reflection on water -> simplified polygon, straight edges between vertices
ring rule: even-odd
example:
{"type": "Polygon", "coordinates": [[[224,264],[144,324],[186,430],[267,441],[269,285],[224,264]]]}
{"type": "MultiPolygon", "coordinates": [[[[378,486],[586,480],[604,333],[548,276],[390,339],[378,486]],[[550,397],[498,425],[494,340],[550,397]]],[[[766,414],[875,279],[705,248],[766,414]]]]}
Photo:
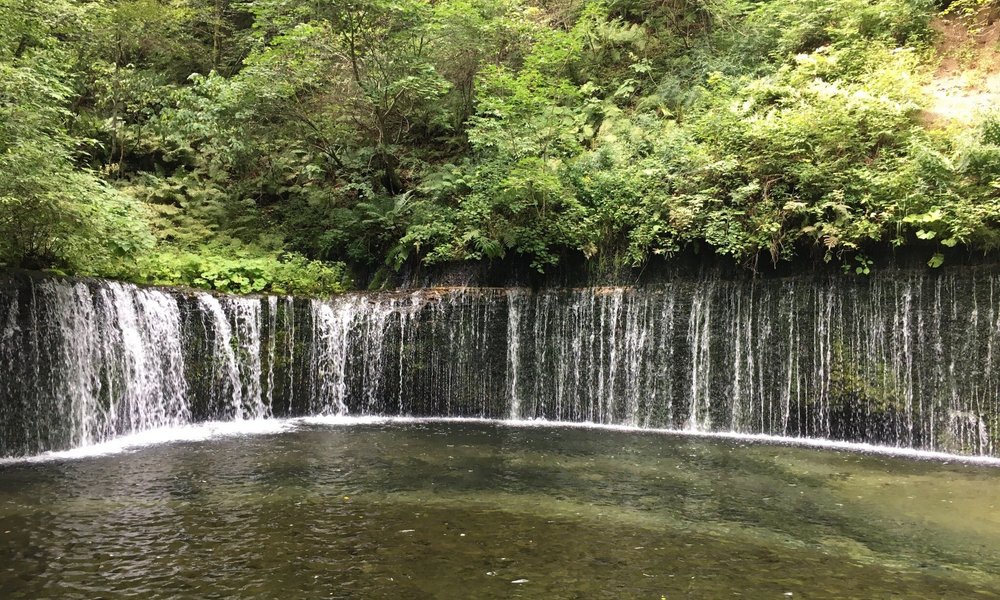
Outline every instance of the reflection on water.
{"type": "Polygon", "coordinates": [[[455,422],[330,425],[312,424],[264,435],[188,441],[113,456],[0,466],[0,598],[240,597],[258,598],[822,598],[1000,598],[1000,513],[993,504],[1000,490],[1000,469],[991,467],[658,434],[455,422]]]}

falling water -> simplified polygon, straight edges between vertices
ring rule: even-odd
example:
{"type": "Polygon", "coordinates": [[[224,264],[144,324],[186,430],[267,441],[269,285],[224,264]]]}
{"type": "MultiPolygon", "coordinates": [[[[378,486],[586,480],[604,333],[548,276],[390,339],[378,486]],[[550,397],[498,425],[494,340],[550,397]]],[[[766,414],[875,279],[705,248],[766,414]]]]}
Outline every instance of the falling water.
{"type": "Polygon", "coordinates": [[[507,372],[508,392],[510,404],[510,419],[517,419],[521,418],[520,401],[518,393],[518,370],[520,363],[520,343],[521,337],[520,326],[523,309],[521,305],[523,295],[518,290],[507,290],[508,317],[507,322],[507,372]]]}
{"type": "Polygon", "coordinates": [[[350,338],[348,337],[349,329],[357,313],[358,304],[353,297],[346,297],[336,301],[326,303],[314,301],[311,305],[311,321],[313,337],[310,349],[309,377],[313,384],[313,391],[309,404],[309,413],[314,414],[346,414],[347,378],[347,361],[350,338]]]}
{"type": "Polygon", "coordinates": [[[2,391],[0,448],[6,454],[79,446],[103,441],[117,435],[186,422],[190,419],[181,347],[180,311],[176,299],[169,295],[115,283],[99,285],[45,279],[19,295],[0,296],[0,314],[4,315],[0,345],[2,391]]]}
{"type": "Polygon", "coordinates": [[[1000,454],[1000,374],[994,363],[1000,350],[1000,275],[982,268],[933,273],[900,271],[867,278],[833,277],[738,281],[720,279],[682,280],[654,286],[540,290],[485,288],[346,295],[327,300],[262,297],[216,297],[107,282],[13,276],[0,282],[0,455],[19,455],[91,444],[132,432],[199,421],[332,414],[441,416],[540,419],[836,439],[972,454],[1000,454]]]}
{"type": "Polygon", "coordinates": [[[213,333],[211,352],[207,359],[211,364],[210,384],[212,391],[211,395],[213,399],[221,398],[226,406],[227,416],[240,420],[246,416],[243,403],[243,385],[240,379],[240,369],[234,347],[232,327],[218,299],[207,294],[199,294],[197,300],[202,309],[202,317],[205,321],[205,330],[213,333]]]}
{"type": "Polygon", "coordinates": [[[268,323],[267,330],[269,334],[267,338],[267,348],[266,405],[265,412],[267,416],[273,416],[275,377],[275,363],[277,359],[277,322],[278,298],[274,296],[267,297],[267,307],[268,323]]]}

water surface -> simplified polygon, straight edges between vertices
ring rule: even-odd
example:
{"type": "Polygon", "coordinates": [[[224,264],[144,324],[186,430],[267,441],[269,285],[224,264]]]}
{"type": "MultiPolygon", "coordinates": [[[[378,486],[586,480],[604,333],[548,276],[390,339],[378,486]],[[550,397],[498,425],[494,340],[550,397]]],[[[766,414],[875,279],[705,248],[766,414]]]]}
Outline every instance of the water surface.
{"type": "Polygon", "coordinates": [[[0,465],[0,598],[651,598],[1000,598],[1000,511],[994,509],[1000,482],[998,467],[665,434],[462,422],[393,422],[344,425],[301,423],[267,434],[195,440],[147,447],[116,455],[0,465]]]}

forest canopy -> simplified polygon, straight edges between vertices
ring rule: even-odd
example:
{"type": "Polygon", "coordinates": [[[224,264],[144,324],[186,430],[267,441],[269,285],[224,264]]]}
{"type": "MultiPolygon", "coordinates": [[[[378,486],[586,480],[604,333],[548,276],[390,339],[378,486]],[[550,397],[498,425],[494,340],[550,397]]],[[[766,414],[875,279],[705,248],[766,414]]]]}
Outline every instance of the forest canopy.
{"type": "Polygon", "coordinates": [[[752,268],[806,258],[866,273],[872,249],[914,246],[934,268],[952,247],[987,253],[1000,243],[1000,113],[986,110],[959,122],[930,117],[927,89],[939,64],[936,19],[964,20],[973,28],[992,2],[965,0],[947,5],[919,0],[0,0],[0,265],[239,292],[325,293],[403,266],[519,257],[541,272],[569,257],[632,266],[694,250],[752,268]]]}

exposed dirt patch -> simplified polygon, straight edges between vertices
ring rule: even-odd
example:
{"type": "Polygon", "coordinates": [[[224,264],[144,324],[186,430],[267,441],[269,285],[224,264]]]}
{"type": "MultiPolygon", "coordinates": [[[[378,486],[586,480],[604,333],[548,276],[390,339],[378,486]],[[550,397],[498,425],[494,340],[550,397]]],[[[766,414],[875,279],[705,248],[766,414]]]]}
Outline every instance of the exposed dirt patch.
{"type": "Polygon", "coordinates": [[[963,124],[973,123],[983,111],[1000,108],[1000,15],[995,12],[983,14],[972,20],[952,16],[936,18],[932,24],[939,36],[936,48],[940,63],[931,82],[924,87],[930,99],[930,104],[923,114],[924,124],[942,126],[952,123],[963,124]]]}

